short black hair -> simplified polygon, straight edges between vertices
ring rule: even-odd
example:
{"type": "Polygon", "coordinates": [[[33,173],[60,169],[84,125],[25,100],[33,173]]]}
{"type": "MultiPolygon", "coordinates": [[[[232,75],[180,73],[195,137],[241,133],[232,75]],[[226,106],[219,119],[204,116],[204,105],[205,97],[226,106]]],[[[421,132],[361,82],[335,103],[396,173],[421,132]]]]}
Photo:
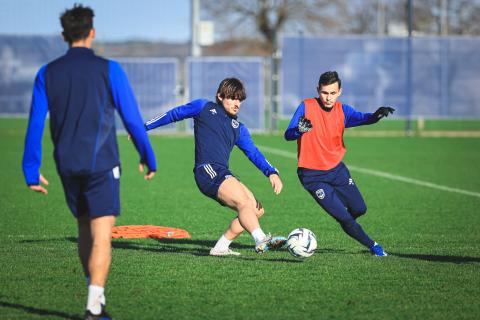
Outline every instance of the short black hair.
{"type": "Polygon", "coordinates": [[[60,21],[63,29],[62,33],[66,41],[70,44],[79,40],[87,38],[91,29],[93,28],[93,21],[94,13],[92,9],[88,7],[85,7],[80,4],[75,3],[73,9],[68,9],[63,12],[60,17],[60,21]]]}
{"type": "Polygon", "coordinates": [[[217,90],[216,98],[217,104],[222,104],[218,97],[219,94],[222,99],[228,98],[226,99],[237,99],[241,101],[245,100],[247,96],[246,97],[246,92],[245,88],[243,84],[239,79],[235,78],[227,78],[222,80],[217,90]]]}
{"type": "Polygon", "coordinates": [[[321,74],[321,75],[318,82],[318,86],[320,87],[323,85],[328,85],[338,82],[338,86],[340,90],[341,86],[341,80],[339,77],[337,72],[335,71],[328,71],[321,74]]]}

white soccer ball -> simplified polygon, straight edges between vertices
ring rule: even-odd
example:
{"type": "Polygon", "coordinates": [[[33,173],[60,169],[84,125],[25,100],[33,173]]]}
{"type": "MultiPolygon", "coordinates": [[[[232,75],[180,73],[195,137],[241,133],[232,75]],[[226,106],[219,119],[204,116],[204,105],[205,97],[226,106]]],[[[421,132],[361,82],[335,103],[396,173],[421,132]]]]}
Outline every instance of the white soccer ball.
{"type": "Polygon", "coordinates": [[[288,236],[287,241],[287,248],[290,253],[295,257],[300,258],[307,258],[314,254],[317,247],[317,242],[315,234],[311,230],[304,228],[297,228],[292,231],[288,236]]]}

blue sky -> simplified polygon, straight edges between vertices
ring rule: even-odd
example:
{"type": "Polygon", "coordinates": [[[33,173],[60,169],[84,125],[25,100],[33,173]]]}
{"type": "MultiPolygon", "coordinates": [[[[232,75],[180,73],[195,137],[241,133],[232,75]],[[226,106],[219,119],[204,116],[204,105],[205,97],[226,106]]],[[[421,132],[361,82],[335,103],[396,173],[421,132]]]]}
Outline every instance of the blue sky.
{"type": "Polygon", "coordinates": [[[74,3],[80,3],[91,7],[95,12],[95,18],[94,23],[97,30],[97,40],[106,41],[131,39],[162,40],[181,42],[188,41],[190,36],[190,0],[62,0],[0,0],[0,34],[21,35],[53,35],[61,33],[59,15],[67,8],[71,8],[74,3]]]}

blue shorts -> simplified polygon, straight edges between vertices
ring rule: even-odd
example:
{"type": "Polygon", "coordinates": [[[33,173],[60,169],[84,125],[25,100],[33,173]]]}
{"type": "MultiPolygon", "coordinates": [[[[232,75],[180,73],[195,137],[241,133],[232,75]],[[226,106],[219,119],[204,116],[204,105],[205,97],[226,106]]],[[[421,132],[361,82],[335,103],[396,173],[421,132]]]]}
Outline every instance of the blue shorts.
{"type": "Polygon", "coordinates": [[[225,205],[218,198],[218,191],[221,184],[224,180],[235,176],[228,168],[214,164],[203,164],[198,166],[193,170],[195,178],[196,183],[200,191],[205,195],[220,203],[221,205],[225,205]]]}
{"type": "Polygon", "coordinates": [[[302,168],[298,168],[297,172],[301,183],[321,207],[334,218],[338,221],[343,222],[347,221],[353,218],[357,218],[365,213],[367,209],[363,198],[355,182],[352,178],[347,168],[342,161],[337,166],[329,170],[315,170],[302,168]]]}
{"type": "Polygon", "coordinates": [[[101,172],[88,175],[70,176],[60,175],[64,190],[66,199],[68,206],[75,217],[87,215],[91,218],[113,215],[117,217],[120,213],[120,199],[119,195],[120,183],[120,169],[118,166],[113,169],[105,172],[101,172]]]}

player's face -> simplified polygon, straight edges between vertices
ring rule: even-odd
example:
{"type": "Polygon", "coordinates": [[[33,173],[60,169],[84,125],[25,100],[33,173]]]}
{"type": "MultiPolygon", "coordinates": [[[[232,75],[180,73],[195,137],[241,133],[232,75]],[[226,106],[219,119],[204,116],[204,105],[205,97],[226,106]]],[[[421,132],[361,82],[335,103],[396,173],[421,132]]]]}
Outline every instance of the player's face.
{"type": "Polygon", "coordinates": [[[341,90],[338,85],[338,81],[334,83],[329,85],[322,85],[319,87],[317,87],[317,91],[322,102],[324,106],[328,108],[332,108],[341,94],[341,90]]]}
{"type": "Polygon", "coordinates": [[[223,106],[227,113],[232,116],[236,116],[238,114],[242,102],[241,101],[237,99],[223,98],[219,97],[219,100],[222,101],[223,106]]]}

